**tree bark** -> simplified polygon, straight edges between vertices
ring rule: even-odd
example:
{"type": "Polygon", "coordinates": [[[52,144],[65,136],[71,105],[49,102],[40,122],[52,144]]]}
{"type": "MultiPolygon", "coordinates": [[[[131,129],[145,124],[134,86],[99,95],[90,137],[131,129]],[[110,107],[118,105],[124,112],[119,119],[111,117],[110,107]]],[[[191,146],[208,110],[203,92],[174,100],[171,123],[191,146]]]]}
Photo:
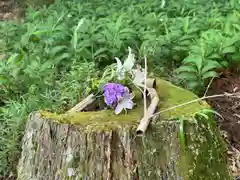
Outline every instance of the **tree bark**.
{"type": "Polygon", "coordinates": [[[116,130],[93,132],[86,132],[83,127],[77,127],[67,124],[61,124],[42,118],[40,112],[34,112],[29,117],[27,124],[22,146],[22,155],[18,167],[18,180],[62,180],[69,179],[110,180],[112,179],[116,180],[163,179],[179,179],[180,177],[176,170],[176,163],[179,149],[176,136],[168,136],[177,130],[174,124],[166,128],[162,127],[160,129],[162,136],[155,135],[153,134],[151,139],[134,136],[135,129],[130,127],[123,127],[116,130]],[[158,159],[160,154],[162,158],[158,159]]]}

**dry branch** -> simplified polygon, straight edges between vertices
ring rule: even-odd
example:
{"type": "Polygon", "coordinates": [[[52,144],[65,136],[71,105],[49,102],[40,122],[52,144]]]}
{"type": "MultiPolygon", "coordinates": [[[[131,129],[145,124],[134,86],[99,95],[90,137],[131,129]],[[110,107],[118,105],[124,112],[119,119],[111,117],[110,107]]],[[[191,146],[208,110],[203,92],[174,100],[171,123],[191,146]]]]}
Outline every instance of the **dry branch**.
{"type": "MultiPolygon", "coordinates": [[[[151,119],[153,118],[151,118],[155,111],[157,107],[159,102],[159,98],[157,93],[155,89],[152,87],[155,87],[156,81],[155,79],[148,79],[147,82],[149,94],[150,94],[151,102],[147,110],[147,113],[145,117],[145,114],[141,120],[136,132],[138,136],[142,134],[146,131],[151,119]]],[[[156,120],[156,117],[155,118],[156,120]]]]}
{"type": "Polygon", "coordinates": [[[68,113],[77,112],[79,112],[86,108],[88,106],[92,104],[96,99],[95,95],[91,94],[88,96],[72,108],[68,111],[68,113]]]}

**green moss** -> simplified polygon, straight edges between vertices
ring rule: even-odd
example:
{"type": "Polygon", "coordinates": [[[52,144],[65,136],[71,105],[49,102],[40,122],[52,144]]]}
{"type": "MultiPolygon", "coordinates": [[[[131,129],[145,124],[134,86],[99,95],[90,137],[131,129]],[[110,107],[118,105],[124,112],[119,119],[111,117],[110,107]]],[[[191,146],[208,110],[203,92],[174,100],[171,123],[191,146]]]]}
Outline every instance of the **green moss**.
{"type": "MultiPolygon", "coordinates": [[[[135,101],[137,102],[137,106],[126,114],[124,112],[119,115],[115,115],[113,110],[104,110],[93,112],[85,112],[66,114],[57,114],[44,111],[40,111],[45,118],[54,120],[61,123],[68,123],[76,125],[80,125],[85,127],[88,126],[100,128],[107,128],[111,129],[116,127],[121,126],[127,125],[134,126],[138,124],[143,114],[143,105],[141,95],[137,94],[135,101]]],[[[157,78],[157,91],[160,99],[159,108],[160,111],[167,108],[183,103],[190,101],[194,99],[199,98],[196,95],[184,89],[178,87],[164,80],[157,78]]],[[[205,108],[209,107],[205,102],[201,101],[167,111],[161,114],[161,119],[169,119],[176,118],[180,116],[190,117],[194,115],[198,111],[205,108]]]]}
{"type": "MultiPolygon", "coordinates": [[[[161,99],[160,104],[160,111],[180,104],[188,102],[195,99],[200,98],[194,94],[193,93],[182,88],[176,86],[167,81],[161,79],[157,79],[157,91],[160,98],[161,99]]],[[[161,116],[167,119],[170,119],[177,118],[180,116],[188,117],[192,117],[195,113],[202,109],[209,108],[210,106],[204,101],[200,101],[176,108],[172,110],[161,113],[161,116]]]]}
{"type": "Polygon", "coordinates": [[[187,132],[186,135],[186,150],[182,156],[188,163],[181,163],[182,167],[183,166],[187,165],[187,175],[189,180],[227,180],[231,179],[229,175],[228,168],[228,162],[226,154],[227,150],[226,144],[224,142],[213,119],[209,121],[200,117],[197,117],[196,124],[191,124],[190,121],[186,121],[185,127],[187,132]]]}

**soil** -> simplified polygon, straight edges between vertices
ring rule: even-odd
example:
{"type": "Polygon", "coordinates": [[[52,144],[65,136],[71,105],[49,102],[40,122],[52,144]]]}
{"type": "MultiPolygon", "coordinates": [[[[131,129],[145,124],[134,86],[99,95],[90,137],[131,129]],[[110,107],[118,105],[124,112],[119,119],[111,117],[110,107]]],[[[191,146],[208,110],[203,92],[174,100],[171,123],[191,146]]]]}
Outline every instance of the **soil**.
{"type": "Polygon", "coordinates": [[[21,18],[24,14],[24,10],[23,6],[17,3],[16,4],[16,0],[1,0],[0,3],[0,21],[5,20],[17,20],[21,19],[21,18]]]}
{"type": "MultiPolygon", "coordinates": [[[[227,142],[229,150],[228,152],[229,156],[230,166],[230,170],[232,171],[233,175],[237,177],[240,176],[240,97],[235,96],[233,97],[227,96],[222,97],[214,98],[206,100],[213,108],[213,109],[219,113],[222,117],[216,115],[216,120],[223,135],[227,142]]],[[[228,93],[236,93],[240,92],[240,75],[234,74],[228,71],[224,71],[221,76],[213,81],[207,93],[208,96],[212,95],[228,93]]]]}

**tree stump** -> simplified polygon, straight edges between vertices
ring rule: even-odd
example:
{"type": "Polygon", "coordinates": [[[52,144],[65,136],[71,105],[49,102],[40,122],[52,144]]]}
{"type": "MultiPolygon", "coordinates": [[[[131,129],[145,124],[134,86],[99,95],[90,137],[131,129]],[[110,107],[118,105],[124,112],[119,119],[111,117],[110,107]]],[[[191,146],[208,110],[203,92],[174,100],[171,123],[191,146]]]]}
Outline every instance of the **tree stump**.
{"type": "MultiPolygon", "coordinates": [[[[204,102],[200,102],[183,107],[179,110],[163,113],[157,123],[151,125],[144,136],[136,136],[135,132],[142,115],[142,106],[138,107],[127,114],[115,115],[110,110],[103,110],[95,112],[89,112],[69,113],[58,115],[53,113],[42,111],[32,112],[29,116],[25,132],[22,143],[22,152],[18,167],[18,180],[65,180],[69,179],[80,180],[151,180],[159,179],[174,180],[192,179],[194,180],[201,179],[208,180],[217,179],[221,180],[230,179],[229,173],[227,167],[226,148],[212,118],[207,121],[195,116],[196,112],[209,106],[204,102]],[[182,147],[179,139],[180,132],[179,121],[173,120],[181,115],[191,121],[185,121],[184,125],[185,135],[185,148],[182,147]]],[[[171,106],[196,98],[196,96],[188,91],[174,86],[168,82],[163,80],[157,80],[157,84],[159,95],[162,99],[162,103],[160,103],[160,109],[164,109],[171,106]]]]}

